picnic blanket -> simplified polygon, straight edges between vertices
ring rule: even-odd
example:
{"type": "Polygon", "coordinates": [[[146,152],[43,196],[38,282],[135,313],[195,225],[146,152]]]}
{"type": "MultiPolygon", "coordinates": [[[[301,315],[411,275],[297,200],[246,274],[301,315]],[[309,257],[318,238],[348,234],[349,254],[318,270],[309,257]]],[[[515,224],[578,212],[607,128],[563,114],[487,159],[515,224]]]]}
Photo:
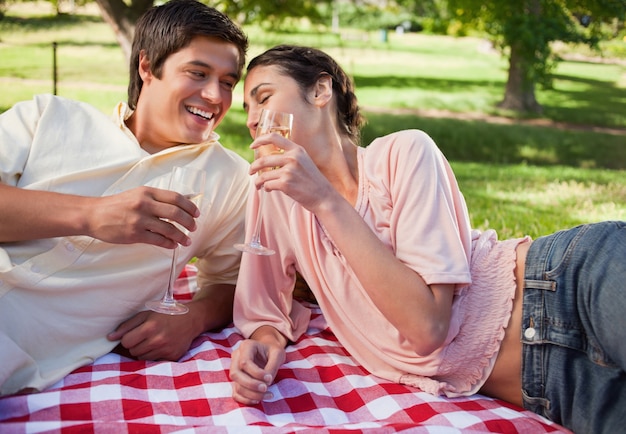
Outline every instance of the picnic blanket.
{"type": "MultiPolygon", "coordinates": [[[[287,348],[287,359],[271,389],[275,398],[253,406],[240,405],[231,398],[231,385],[228,374],[231,352],[242,338],[232,325],[218,332],[205,333],[195,339],[186,355],[177,362],[151,362],[134,360],[114,353],[106,354],[90,365],[77,369],[53,386],[41,393],[0,398],[0,434],[53,432],[72,433],[285,433],[300,432],[331,433],[382,433],[399,432],[422,433],[459,433],[474,432],[529,433],[570,432],[539,416],[510,404],[480,395],[451,399],[433,396],[414,388],[389,382],[368,374],[347,352],[329,329],[319,308],[311,303],[313,318],[305,336],[287,348]]],[[[177,298],[188,300],[195,289],[195,268],[189,264],[176,283],[177,298]]]]}

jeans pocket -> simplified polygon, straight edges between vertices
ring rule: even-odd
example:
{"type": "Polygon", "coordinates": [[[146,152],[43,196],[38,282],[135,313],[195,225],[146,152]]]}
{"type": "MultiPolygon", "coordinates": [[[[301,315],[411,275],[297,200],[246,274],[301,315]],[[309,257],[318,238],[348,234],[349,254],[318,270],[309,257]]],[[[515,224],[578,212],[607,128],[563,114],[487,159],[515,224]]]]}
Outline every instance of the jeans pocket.
{"type": "Polygon", "coordinates": [[[547,398],[535,396],[530,396],[526,389],[522,391],[523,406],[525,409],[537,414],[538,414],[551,420],[550,413],[550,402],[547,398]]]}

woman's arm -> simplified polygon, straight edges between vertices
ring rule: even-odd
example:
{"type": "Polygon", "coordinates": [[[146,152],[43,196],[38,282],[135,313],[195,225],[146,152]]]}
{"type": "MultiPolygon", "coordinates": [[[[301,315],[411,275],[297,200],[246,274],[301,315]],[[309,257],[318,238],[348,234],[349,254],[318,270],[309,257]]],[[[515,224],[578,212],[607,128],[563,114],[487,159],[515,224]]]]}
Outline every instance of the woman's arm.
{"type": "MultiPolygon", "coordinates": [[[[400,332],[411,343],[418,354],[427,355],[442,345],[447,336],[450,320],[455,284],[426,284],[422,276],[403,262],[399,252],[393,252],[375,235],[350,203],[337,190],[321,172],[302,148],[290,141],[271,137],[256,139],[254,146],[260,145],[263,140],[278,142],[286,150],[285,154],[255,161],[251,167],[253,172],[264,165],[280,165],[281,169],[260,174],[257,183],[269,190],[279,190],[288,195],[315,214],[379,310],[400,332]]],[[[432,195],[439,196],[437,189],[432,187],[433,179],[425,178],[399,179],[394,182],[405,184],[406,188],[414,188],[414,194],[432,201],[432,195]]],[[[406,213],[435,213],[441,210],[413,206],[412,199],[407,201],[413,209],[406,209],[406,213]]],[[[407,174],[411,176],[420,171],[416,169],[406,169],[407,174]]],[[[395,233],[394,237],[400,238],[409,234],[395,233]]],[[[425,158],[423,164],[430,164],[430,160],[425,158]]],[[[417,240],[425,245],[428,240],[417,240]]],[[[393,207],[405,205],[393,203],[393,207]]],[[[439,203],[448,201],[444,198],[439,203]]],[[[439,237],[436,232],[432,237],[439,237]]]]}
{"type": "Polygon", "coordinates": [[[375,235],[351,205],[333,189],[328,189],[323,200],[312,210],[333,240],[336,246],[349,263],[355,274],[377,307],[383,314],[413,346],[417,354],[427,355],[441,346],[447,336],[450,319],[454,285],[427,285],[421,276],[401,262],[375,235]]]}

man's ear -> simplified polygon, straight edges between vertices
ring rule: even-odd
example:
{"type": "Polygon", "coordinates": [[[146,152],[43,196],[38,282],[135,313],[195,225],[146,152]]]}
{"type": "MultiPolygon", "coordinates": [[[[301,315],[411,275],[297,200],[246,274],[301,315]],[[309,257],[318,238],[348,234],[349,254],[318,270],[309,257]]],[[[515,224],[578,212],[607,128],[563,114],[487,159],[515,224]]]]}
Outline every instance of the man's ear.
{"type": "Polygon", "coordinates": [[[331,100],[333,95],[332,80],[331,76],[327,74],[322,74],[318,79],[315,85],[314,90],[314,102],[320,106],[324,106],[331,100]]]}
{"type": "Polygon", "coordinates": [[[144,83],[150,80],[153,75],[151,69],[151,65],[149,60],[144,50],[141,50],[139,56],[139,64],[138,71],[139,75],[144,83]]]}

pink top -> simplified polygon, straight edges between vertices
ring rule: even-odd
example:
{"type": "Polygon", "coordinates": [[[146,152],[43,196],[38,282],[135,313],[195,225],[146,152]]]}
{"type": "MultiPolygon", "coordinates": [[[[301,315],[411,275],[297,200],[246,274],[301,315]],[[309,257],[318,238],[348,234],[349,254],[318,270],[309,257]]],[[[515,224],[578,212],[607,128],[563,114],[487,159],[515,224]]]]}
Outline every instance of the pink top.
{"type": "MultiPolygon", "coordinates": [[[[457,283],[453,304],[450,330],[444,346],[428,356],[420,356],[377,309],[316,217],[284,194],[273,192],[265,195],[263,239],[278,253],[272,256],[243,255],[235,298],[234,322],[244,336],[248,337],[261,325],[272,325],[293,342],[306,331],[310,317],[310,310],[291,298],[297,269],[312,289],[331,329],[353,357],[372,373],[389,380],[419,387],[426,392],[451,396],[466,395],[477,392],[490,373],[510,316],[515,288],[514,272],[515,247],[522,239],[498,242],[494,230],[483,233],[471,230],[465,202],[449,164],[430,137],[419,130],[407,130],[376,139],[367,148],[358,148],[359,192],[355,208],[372,230],[403,262],[421,275],[427,284],[442,283],[457,283]]],[[[253,223],[258,207],[258,196],[255,191],[249,202],[247,216],[253,223]]]]}

